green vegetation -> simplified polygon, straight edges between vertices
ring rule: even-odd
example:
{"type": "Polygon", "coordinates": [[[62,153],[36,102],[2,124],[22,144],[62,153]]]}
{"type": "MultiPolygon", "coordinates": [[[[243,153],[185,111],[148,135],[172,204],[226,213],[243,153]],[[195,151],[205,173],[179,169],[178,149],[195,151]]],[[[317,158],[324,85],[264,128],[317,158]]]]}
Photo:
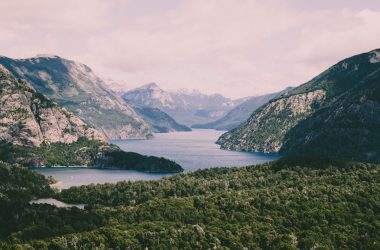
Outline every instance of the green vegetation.
{"type": "Polygon", "coordinates": [[[218,142],[225,149],[254,151],[277,152],[289,155],[309,155],[323,157],[334,157],[338,159],[353,160],[363,162],[380,163],[380,64],[369,61],[374,52],[369,52],[348,58],[336,64],[320,74],[310,81],[292,90],[285,95],[266,104],[252,114],[248,121],[231,131],[226,133],[219,138],[218,142]]]}
{"type": "Polygon", "coordinates": [[[83,137],[76,142],[69,144],[62,143],[44,144],[39,147],[33,147],[16,145],[9,143],[0,143],[0,161],[11,163],[16,163],[27,167],[50,166],[79,166],[86,165],[95,168],[111,168],[126,169],[147,172],[174,173],[183,171],[183,169],[176,163],[167,159],[151,156],[145,156],[135,153],[122,151],[117,146],[103,142],[89,139],[83,137]]]}
{"type": "Polygon", "coordinates": [[[83,138],[74,143],[70,144],[61,143],[45,144],[39,147],[32,147],[19,145],[15,145],[10,143],[0,143],[0,160],[11,163],[17,163],[27,167],[46,166],[77,166],[84,165],[85,161],[81,152],[85,151],[88,155],[89,159],[95,157],[98,151],[100,146],[104,145],[104,143],[97,141],[93,141],[83,138]]]}
{"type": "MultiPolygon", "coordinates": [[[[380,249],[380,165],[298,158],[279,161],[262,165],[239,168],[223,168],[202,170],[187,174],[181,174],[155,181],[121,182],[117,184],[92,185],[72,188],[55,194],[56,198],[70,202],[90,204],[83,210],[75,208],[67,209],[59,209],[49,205],[30,205],[26,203],[16,209],[11,209],[1,212],[1,249],[182,249],[376,249],[380,249]],[[3,227],[4,218],[10,218],[15,222],[13,227],[3,227]]],[[[23,178],[29,177],[25,175],[8,181],[6,190],[12,186],[17,187],[23,178]]],[[[46,187],[46,181],[41,184],[46,187]]]]}

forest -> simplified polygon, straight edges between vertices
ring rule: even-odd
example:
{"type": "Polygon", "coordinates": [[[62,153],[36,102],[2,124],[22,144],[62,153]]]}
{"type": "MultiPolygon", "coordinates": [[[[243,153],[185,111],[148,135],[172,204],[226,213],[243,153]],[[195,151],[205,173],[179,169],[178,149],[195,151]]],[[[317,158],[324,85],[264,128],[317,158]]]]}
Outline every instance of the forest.
{"type": "Polygon", "coordinates": [[[125,169],[153,173],[175,173],[183,171],[182,167],[176,163],[163,157],[147,156],[132,152],[125,152],[115,145],[95,140],[90,140],[82,136],[79,140],[70,144],[60,143],[44,143],[39,147],[35,147],[12,144],[12,143],[0,141],[0,161],[6,162],[12,164],[18,164],[27,167],[33,167],[72,166],[86,166],[92,168],[104,168],[125,169]]]}
{"type": "Polygon", "coordinates": [[[142,181],[74,187],[58,192],[50,188],[51,181],[36,173],[18,166],[0,163],[0,249],[353,249],[380,249],[380,165],[362,163],[303,158],[287,158],[275,162],[239,168],[220,168],[200,170],[186,174],[178,174],[156,181],[142,181]],[[53,197],[64,202],[88,204],[85,209],[73,208],[59,208],[49,205],[29,204],[30,200],[42,197],[53,197]]]}

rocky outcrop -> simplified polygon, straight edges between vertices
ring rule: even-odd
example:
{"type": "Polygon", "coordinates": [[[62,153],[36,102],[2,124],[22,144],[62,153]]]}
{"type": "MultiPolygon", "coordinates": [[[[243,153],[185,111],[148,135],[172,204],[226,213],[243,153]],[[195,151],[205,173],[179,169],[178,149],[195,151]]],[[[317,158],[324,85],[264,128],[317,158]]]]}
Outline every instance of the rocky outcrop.
{"type": "Polygon", "coordinates": [[[282,147],[285,135],[301,121],[309,117],[323,102],[326,95],[324,90],[317,90],[311,92],[284,97],[278,99],[270,102],[261,108],[256,112],[244,123],[235,129],[222,135],[218,140],[217,143],[222,145],[223,149],[246,151],[275,152],[279,152],[282,147]]]}
{"type": "Polygon", "coordinates": [[[298,154],[374,162],[380,162],[380,61],[378,57],[380,49],[372,51],[351,57],[336,64],[310,81],[294,89],[285,95],[268,103],[252,114],[248,121],[237,128],[222,135],[217,142],[225,149],[268,152],[277,152],[289,154],[298,154]]]}
{"type": "Polygon", "coordinates": [[[105,140],[101,133],[85,124],[84,122],[74,115],[38,93],[30,86],[26,83],[13,77],[10,72],[2,68],[0,71],[0,141],[10,142],[14,144],[34,146],[39,146],[43,143],[72,143],[83,137],[93,140],[105,140]]]}
{"type": "Polygon", "coordinates": [[[102,80],[86,65],[56,56],[50,56],[42,55],[26,59],[13,59],[5,57],[0,57],[0,64],[11,72],[15,76],[25,80],[36,90],[67,109],[88,124],[102,133],[109,139],[141,139],[150,137],[152,133],[148,124],[134,111],[132,107],[116,96],[112,91],[107,88],[102,80]]]}

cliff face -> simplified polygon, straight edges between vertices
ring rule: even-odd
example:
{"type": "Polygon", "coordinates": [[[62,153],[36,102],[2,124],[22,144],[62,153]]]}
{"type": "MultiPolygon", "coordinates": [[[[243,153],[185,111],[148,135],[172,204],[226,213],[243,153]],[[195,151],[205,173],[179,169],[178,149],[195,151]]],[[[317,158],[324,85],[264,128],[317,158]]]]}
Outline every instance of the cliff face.
{"type": "Polygon", "coordinates": [[[294,154],[309,154],[356,160],[380,162],[380,62],[379,58],[380,50],[375,50],[346,59],[338,63],[308,82],[294,89],[285,95],[268,103],[252,114],[248,121],[236,128],[222,135],[217,142],[225,149],[268,152],[278,152],[294,154]]]}
{"type": "Polygon", "coordinates": [[[105,140],[105,138],[96,130],[87,126],[84,122],[74,115],[38,93],[24,82],[15,78],[5,68],[0,68],[0,141],[5,141],[20,145],[39,146],[44,142],[49,144],[58,142],[67,143],[72,143],[83,137],[93,140],[105,140]]]}
{"type": "Polygon", "coordinates": [[[217,143],[222,145],[223,149],[246,151],[279,152],[282,147],[285,135],[301,121],[309,117],[321,104],[325,98],[325,91],[321,90],[317,90],[315,91],[281,98],[268,103],[261,108],[250,117],[247,121],[231,131],[224,134],[218,139],[217,143]]]}
{"type": "Polygon", "coordinates": [[[120,99],[110,90],[105,85],[101,78],[95,75],[93,71],[87,66],[83,64],[56,56],[36,56],[36,57],[25,59],[13,59],[5,57],[0,57],[0,64],[15,76],[22,79],[26,80],[35,90],[61,105],[79,117],[85,122],[98,130],[110,139],[146,138],[151,136],[151,131],[148,124],[126,103],[120,99]]]}

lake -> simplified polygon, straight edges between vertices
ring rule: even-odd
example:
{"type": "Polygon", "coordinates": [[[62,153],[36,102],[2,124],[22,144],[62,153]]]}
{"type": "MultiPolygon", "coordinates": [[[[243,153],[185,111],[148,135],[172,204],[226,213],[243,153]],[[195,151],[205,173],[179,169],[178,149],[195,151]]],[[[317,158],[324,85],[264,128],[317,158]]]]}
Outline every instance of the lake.
{"type": "MultiPolygon", "coordinates": [[[[155,134],[154,138],[150,140],[115,140],[110,142],[117,145],[122,149],[147,155],[160,156],[173,160],[180,164],[187,173],[194,170],[213,167],[221,167],[242,166],[258,164],[278,159],[280,156],[276,154],[272,154],[241,152],[228,151],[219,149],[219,146],[214,143],[223,132],[209,129],[195,129],[190,132],[179,132],[155,134]]],[[[65,188],[93,183],[104,183],[108,182],[113,183],[124,180],[157,180],[170,174],[151,174],[134,171],[124,170],[110,170],[79,168],[62,168],[42,168],[34,170],[47,176],[51,176],[59,182],[55,186],[59,188],[65,188]]]]}

